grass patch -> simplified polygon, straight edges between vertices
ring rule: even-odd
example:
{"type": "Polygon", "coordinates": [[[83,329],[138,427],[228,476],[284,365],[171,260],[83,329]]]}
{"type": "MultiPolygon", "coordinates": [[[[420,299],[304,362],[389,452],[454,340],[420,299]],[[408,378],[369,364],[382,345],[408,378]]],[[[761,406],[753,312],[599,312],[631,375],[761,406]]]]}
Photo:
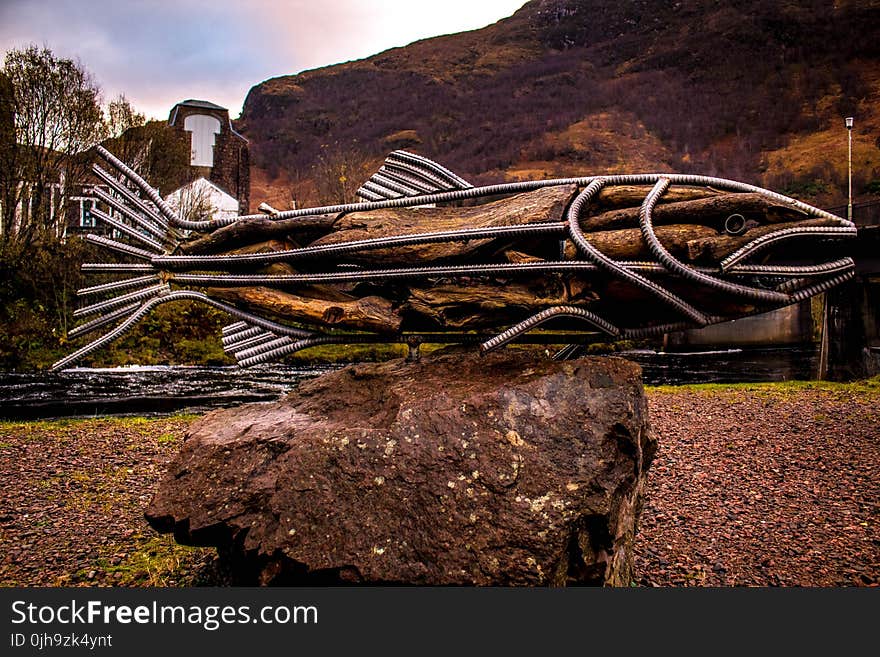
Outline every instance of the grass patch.
{"type": "Polygon", "coordinates": [[[67,428],[76,428],[93,423],[109,424],[114,427],[123,428],[144,428],[159,422],[178,421],[190,422],[200,417],[197,413],[181,413],[174,415],[157,417],[137,416],[117,417],[119,416],[97,417],[67,418],[44,420],[23,421],[19,420],[0,420],[0,431],[19,431],[23,430],[28,432],[51,431],[67,428]]]}
{"type": "Polygon", "coordinates": [[[154,587],[187,585],[195,582],[180,582],[181,570],[189,571],[185,566],[202,561],[206,554],[213,553],[213,549],[188,547],[177,544],[171,535],[158,535],[140,541],[134,550],[115,565],[108,559],[99,559],[94,565],[110,575],[114,583],[123,586],[147,586],[154,587]]]}
{"type": "Polygon", "coordinates": [[[791,381],[760,383],[709,383],[674,385],[644,386],[647,393],[670,393],[691,392],[709,395],[730,392],[794,393],[804,391],[845,392],[859,394],[875,394],[880,393],[880,376],[872,378],[849,382],[813,381],[803,381],[797,380],[791,381]]]}

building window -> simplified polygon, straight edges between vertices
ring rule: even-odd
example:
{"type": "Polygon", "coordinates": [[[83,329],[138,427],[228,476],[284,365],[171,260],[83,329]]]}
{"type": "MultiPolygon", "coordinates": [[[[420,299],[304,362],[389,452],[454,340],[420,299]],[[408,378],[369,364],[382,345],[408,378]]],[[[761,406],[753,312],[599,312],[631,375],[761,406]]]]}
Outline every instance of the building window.
{"type": "Polygon", "coordinates": [[[80,217],[80,227],[85,228],[92,228],[96,226],[96,218],[91,214],[91,210],[94,206],[94,201],[88,201],[80,200],[80,206],[81,210],[80,217]]]}
{"type": "Polygon", "coordinates": [[[214,116],[193,114],[186,117],[184,121],[184,129],[191,132],[191,166],[214,167],[214,149],[216,142],[216,137],[221,131],[221,122],[214,116]]]}

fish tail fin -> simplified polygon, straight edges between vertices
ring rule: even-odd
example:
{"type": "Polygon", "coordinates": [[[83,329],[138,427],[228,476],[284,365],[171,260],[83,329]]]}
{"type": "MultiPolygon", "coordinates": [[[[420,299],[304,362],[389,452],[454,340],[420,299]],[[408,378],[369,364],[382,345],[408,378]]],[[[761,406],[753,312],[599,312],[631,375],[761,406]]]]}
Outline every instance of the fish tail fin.
{"type": "Polygon", "coordinates": [[[397,198],[414,197],[448,191],[470,189],[473,185],[436,162],[419,155],[402,150],[397,150],[388,155],[379,170],[358,189],[357,194],[360,199],[366,202],[388,200],[397,198]]]}

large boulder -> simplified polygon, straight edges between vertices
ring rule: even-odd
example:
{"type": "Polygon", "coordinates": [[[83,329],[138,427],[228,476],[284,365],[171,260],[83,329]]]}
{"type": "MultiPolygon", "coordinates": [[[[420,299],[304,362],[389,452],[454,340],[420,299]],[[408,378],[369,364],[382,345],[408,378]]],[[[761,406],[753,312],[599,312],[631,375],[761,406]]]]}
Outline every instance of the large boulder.
{"type": "Polygon", "coordinates": [[[277,402],[249,404],[210,413],[194,424],[147,511],[148,522],[160,532],[174,532],[177,541],[188,545],[217,546],[235,570],[239,582],[283,585],[342,583],[452,585],[551,585],[584,584],[629,585],[632,575],[632,547],[647,469],[655,452],[638,366],[622,359],[593,357],[558,363],[536,353],[512,350],[486,356],[460,352],[442,353],[415,363],[396,361],[352,366],[311,380],[277,402]]]}

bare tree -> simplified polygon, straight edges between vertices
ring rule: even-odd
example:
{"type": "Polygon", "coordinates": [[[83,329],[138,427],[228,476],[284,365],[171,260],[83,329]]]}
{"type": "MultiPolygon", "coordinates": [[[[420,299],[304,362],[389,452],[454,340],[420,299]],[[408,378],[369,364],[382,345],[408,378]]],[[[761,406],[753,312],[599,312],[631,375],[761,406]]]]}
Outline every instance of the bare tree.
{"type": "Polygon", "coordinates": [[[332,147],[324,146],[314,168],[315,174],[314,179],[319,202],[323,204],[344,203],[350,203],[356,201],[356,194],[358,187],[371,175],[369,159],[355,147],[345,147],[335,143],[332,147]]]}
{"type": "Polygon", "coordinates": [[[145,125],[146,121],[145,115],[136,111],[124,94],[120,94],[107,104],[105,124],[106,128],[106,134],[108,138],[118,138],[124,135],[130,128],[139,127],[145,125]]]}
{"type": "Polygon", "coordinates": [[[5,145],[6,171],[0,179],[3,207],[0,219],[0,239],[26,246],[42,235],[59,235],[65,221],[66,198],[84,174],[88,161],[80,155],[103,136],[102,114],[99,102],[100,89],[89,74],[78,62],[57,57],[47,48],[39,48],[33,45],[21,50],[11,50],[6,53],[3,72],[8,81],[6,92],[2,94],[4,108],[0,114],[12,116],[13,141],[5,145]]]}

